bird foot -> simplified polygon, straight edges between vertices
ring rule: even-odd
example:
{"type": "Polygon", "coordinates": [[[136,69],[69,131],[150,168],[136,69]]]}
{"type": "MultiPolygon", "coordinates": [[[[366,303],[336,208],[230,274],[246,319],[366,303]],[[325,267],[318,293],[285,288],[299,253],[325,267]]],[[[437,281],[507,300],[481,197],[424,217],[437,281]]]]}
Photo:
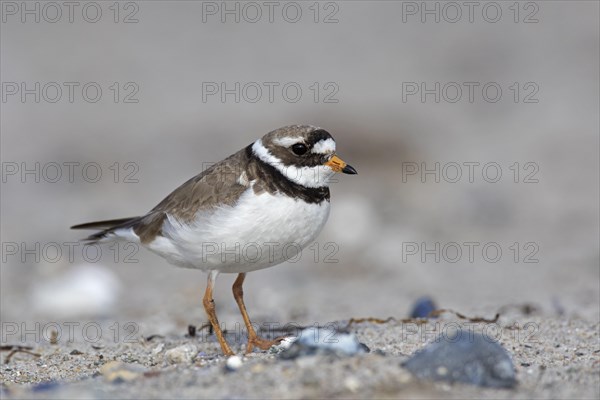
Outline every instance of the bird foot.
{"type": "Polygon", "coordinates": [[[257,336],[248,339],[248,343],[246,351],[246,354],[251,353],[253,350],[254,346],[262,350],[266,350],[270,349],[273,345],[277,345],[285,338],[284,336],[275,338],[276,339],[270,340],[264,339],[257,336]]]}

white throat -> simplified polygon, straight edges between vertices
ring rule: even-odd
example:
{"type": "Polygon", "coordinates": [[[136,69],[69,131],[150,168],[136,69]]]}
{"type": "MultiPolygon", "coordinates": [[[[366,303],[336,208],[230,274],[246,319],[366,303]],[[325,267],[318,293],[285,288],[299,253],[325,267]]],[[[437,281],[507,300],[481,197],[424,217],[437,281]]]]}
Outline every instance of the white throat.
{"type": "Polygon", "coordinates": [[[335,173],[329,166],[322,165],[311,167],[300,167],[292,165],[285,165],[264,146],[259,138],[252,146],[253,153],[262,161],[274,167],[288,179],[293,182],[309,188],[315,188],[328,186],[329,182],[335,173]]]}

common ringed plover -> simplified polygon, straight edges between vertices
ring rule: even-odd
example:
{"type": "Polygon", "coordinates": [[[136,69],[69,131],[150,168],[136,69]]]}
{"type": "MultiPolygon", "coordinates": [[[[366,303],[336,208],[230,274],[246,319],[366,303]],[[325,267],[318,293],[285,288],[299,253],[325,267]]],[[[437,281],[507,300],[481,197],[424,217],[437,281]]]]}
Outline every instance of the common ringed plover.
{"type": "Polygon", "coordinates": [[[181,185],[144,216],[86,223],[75,226],[71,229],[102,229],[86,238],[90,243],[123,240],[139,243],[177,266],[200,269],[208,273],[208,282],[203,301],[204,308],[224,354],[233,354],[221,331],[216,314],[212,291],[219,273],[238,273],[233,286],[233,293],[248,331],[247,353],[256,346],[264,351],[276,342],[258,337],[250,321],[244,304],[242,287],[246,273],[280,264],[313,241],[322,229],[328,217],[330,208],[330,193],[328,184],[335,173],[357,174],[356,170],[335,155],[336,143],[328,132],[320,128],[307,125],[293,125],[274,130],[243,149],[207,169],[181,185]]]}

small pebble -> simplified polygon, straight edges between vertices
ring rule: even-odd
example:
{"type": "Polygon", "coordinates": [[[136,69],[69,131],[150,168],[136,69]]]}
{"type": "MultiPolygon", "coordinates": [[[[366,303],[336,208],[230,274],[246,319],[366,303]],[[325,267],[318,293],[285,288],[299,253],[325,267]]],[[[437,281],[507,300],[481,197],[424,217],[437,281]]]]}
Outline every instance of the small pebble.
{"type": "Polygon", "coordinates": [[[158,355],[164,348],[164,343],[160,343],[152,350],[152,354],[154,355],[158,355]]]}
{"type": "Polygon", "coordinates": [[[350,356],[367,352],[368,347],[360,343],[354,334],[337,332],[331,329],[310,327],[301,331],[298,336],[287,349],[281,352],[280,357],[284,359],[293,359],[301,356],[312,355],[320,353],[334,354],[340,356],[350,356]]]}
{"type": "Polygon", "coordinates": [[[189,337],[195,337],[196,335],[196,326],[194,325],[188,325],[188,333],[189,337]]]}
{"type": "Polygon", "coordinates": [[[51,331],[50,344],[54,345],[58,344],[58,331],[54,330],[51,331]]]}
{"type": "Polygon", "coordinates": [[[104,377],[107,382],[114,383],[129,382],[143,375],[146,370],[145,368],[138,364],[133,364],[116,361],[110,361],[102,366],[99,371],[104,377]]]}
{"type": "Polygon", "coordinates": [[[165,356],[166,361],[171,364],[184,363],[191,363],[194,358],[197,354],[198,350],[196,346],[192,344],[185,344],[166,351],[165,356]]]}
{"type": "Polygon", "coordinates": [[[256,364],[251,367],[250,371],[254,374],[262,373],[265,369],[265,366],[262,364],[256,364]]]}
{"type": "Polygon", "coordinates": [[[45,381],[47,382],[42,382],[33,386],[31,389],[34,392],[41,392],[46,391],[53,390],[59,387],[60,385],[58,382],[54,381],[45,381]]]}
{"type": "MultiPolygon", "coordinates": [[[[437,309],[437,307],[433,300],[429,297],[425,296],[418,299],[413,306],[410,316],[412,318],[429,318],[429,314],[437,309]]],[[[431,317],[434,318],[436,317],[431,317]]]]}
{"type": "Polygon", "coordinates": [[[353,377],[348,377],[344,380],[344,384],[345,388],[354,393],[358,391],[362,385],[360,381],[357,378],[353,377]]]}
{"type": "Polygon", "coordinates": [[[454,335],[450,334],[441,336],[421,350],[416,353],[402,365],[419,378],[440,381],[459,382],[488,387],[511,388],[517,384],[514,365],[509,354],[500,344],[481,334],[458,330],[454,335]]]}
{"type": "Polygon", "coordinates": [[[239,356],[233,355],[235,356],[231,356],[227,359],[225,367],[227,371],[232,372],[237,371],[243,365],[242,360],[239,356]]]}

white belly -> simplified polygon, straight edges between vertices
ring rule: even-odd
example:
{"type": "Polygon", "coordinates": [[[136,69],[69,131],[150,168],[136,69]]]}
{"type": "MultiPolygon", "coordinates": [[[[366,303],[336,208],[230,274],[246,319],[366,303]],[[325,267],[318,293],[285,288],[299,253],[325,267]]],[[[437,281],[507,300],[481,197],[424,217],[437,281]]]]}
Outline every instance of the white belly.
{"type": "Polygon", "coordinates": [[[329,215],[330,201],[324,201],[319,204],[309,204],[283,195],[264,193],[256,195],[250,187],[241,197],[235,207],[225,206],[208,213],[200,213],[194,222],[188,225],[181,224],[171,216],[165,222],[163,228],[164,237],[159,237],[148,245],[149,249],[157,253],[176,265],[205,270],[218,270],[224,273],[236,273],[247,272],[273,266],[289,259],[296,260],[301,256],[297,253],[314,240],[322,229],[329,215]]]}

